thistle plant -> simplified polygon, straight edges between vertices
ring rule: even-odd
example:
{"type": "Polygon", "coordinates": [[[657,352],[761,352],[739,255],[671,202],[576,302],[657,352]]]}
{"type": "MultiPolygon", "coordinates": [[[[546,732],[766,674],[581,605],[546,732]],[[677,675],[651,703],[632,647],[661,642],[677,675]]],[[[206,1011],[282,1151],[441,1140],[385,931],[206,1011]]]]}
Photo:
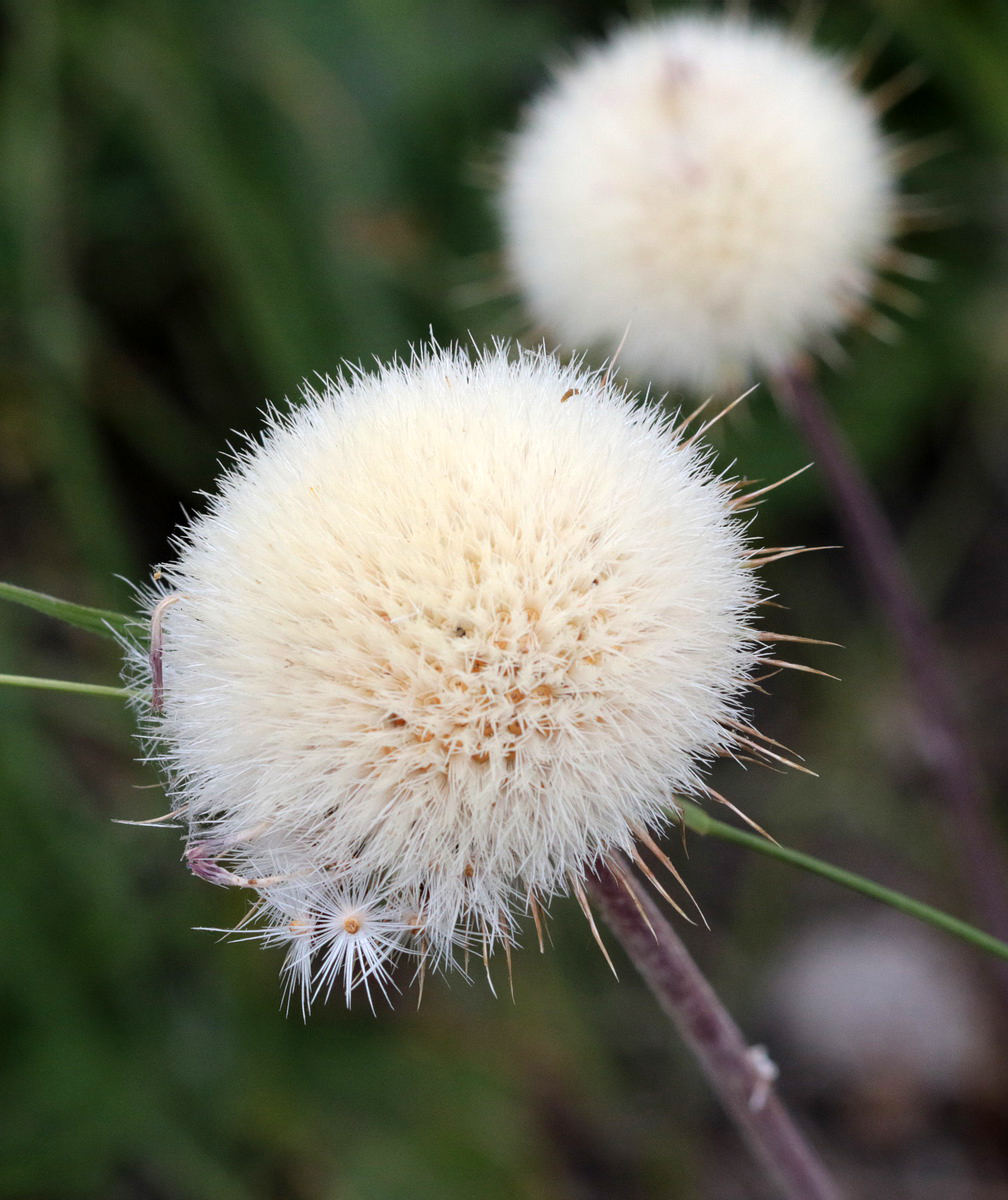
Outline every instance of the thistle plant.
{"type": "MultiPolygon", "coordinates": [[[[750,1047],[692,961],[673,926],[699,913],[662,838],[669,830],[723,839],[829,878],[1008,958],[1008,946],[936,910],[711,815],[710,764],[720,756],[799,766],[750,722],[746,689],[785,662],[771,646],[789,637],[764,630],[757,569],[792,550],[759,547],[748,514],[767,489],[718,471],[703,440],[715,418],[682,417],[613,383],[612,362],[661,388],[737,389],[752,374],[767,373],[817,445],[816,457],[862,528],[868,510],[810,383],[810,355],[829,357],[850,321],[871,322],[874,301],[906,299],[884,273],[923,274],[924,263],[894,247],[903,212],[893,149],[875,119],[886,96],[862,97],[845,66],[770,26],[695,16],[626,30],[564,70],[511,143],[501,204],[511,270],[536,321],[570,350],[609,356],[606,370],[500,344],[472,355],[433,346],[369,373],[356,368],[306,389],[300,404],[267,413],[265,433],[246,438],[141,595],[140,616],[91,610],[2,584],[0,596],[117,639],[129,654],[125,688],[0,674],[0,683],[127,697],[139,716],[144,758],[163,769],[171,812],[145,824],[182,826],[185,863],[199,879],[246,892],[250,909],[230,935],[280,953],[287,1006],[390,1001],[433,970],[509,975],[519,944],[543,943],[550,902],[576,901],[611,966],[623,964],[595,919],[599,913],[686,1039],[724,1105],[786,1196],[832,1200],[838,1192],[782,1107],[767,1052],[750,1047]]],[[[935,715],[936,745],[981,887],[996,884],[974,777],[946,720],[948,698],[927,643],[890,571],[886,589],[935,715]]],[[[875,567],[892,553],[877,525],[867,540],[875,567]]],[[[275,335],[267,305],[253,299],[264,332],[275,335]]]]}

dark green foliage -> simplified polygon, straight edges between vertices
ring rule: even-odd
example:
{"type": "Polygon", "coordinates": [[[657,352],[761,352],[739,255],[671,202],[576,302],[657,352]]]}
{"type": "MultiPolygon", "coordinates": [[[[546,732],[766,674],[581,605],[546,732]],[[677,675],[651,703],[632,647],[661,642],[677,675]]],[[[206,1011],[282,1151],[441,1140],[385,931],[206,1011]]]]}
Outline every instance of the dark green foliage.
{"type": "Polygon", "coordinates": [[[107,610],[76,604],[28,589],[5,583],[0,583],[0,600],[10,601],[59,620],[73,627],[111,638],[125,635],[130,620],[122,614],[107,610]]]}

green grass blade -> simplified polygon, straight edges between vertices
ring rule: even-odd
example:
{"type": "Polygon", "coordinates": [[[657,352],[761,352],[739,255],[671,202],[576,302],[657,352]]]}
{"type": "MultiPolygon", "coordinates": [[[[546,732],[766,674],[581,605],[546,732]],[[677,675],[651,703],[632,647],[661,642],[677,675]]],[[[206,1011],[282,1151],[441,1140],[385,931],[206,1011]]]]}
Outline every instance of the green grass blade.
{"type": "Polygon", "coordinates": [[[712,818],[706,812],[690,802],[680,800],[676,803],[682,811],[685,827],[702,836],[709,835],[740,845],[796,866],[860,893],[953,935],[1001,959],[1008,960],[1008,944],[940,910],[846,870],[809,855],[799,852],[712,818]]]}
{"type": "Polygon", "coordinates": [[[109,610],[94,608],[59,599],[46,594],[7,583],[0,582],[0,598],[17,603],[81,629],[113,639],[126,636],[127,630],[134,620],[129,616],[109,610]]]}

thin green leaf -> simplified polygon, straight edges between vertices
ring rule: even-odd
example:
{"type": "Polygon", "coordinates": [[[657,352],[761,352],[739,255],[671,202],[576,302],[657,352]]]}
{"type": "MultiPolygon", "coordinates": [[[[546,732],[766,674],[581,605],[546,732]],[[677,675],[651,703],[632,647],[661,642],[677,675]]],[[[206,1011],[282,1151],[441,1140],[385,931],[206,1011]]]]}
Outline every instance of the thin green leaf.
{"type": "Polygon", "coordinates": [[[76,693],[127,698],[133,694],[129,688],[26,676],[0,674],[0,685],[31,688],[76,693]]]}
{"type": "Polygon", "coordinates": [[[676,803],[681,810],[686,827],[701,836],[710,835],[748,848],[796,866],[860,893],[953,935],[1001,959],[1008,960],[1008,944],[940,910],[846,870],[809,855],[785,847],[717,820],[692,803],[680,800],[676,803]]]}
{"type": "Polygon", "coordinates": [[[60,620],[75,627],[113,639],[125,636],[128,628],[133,622],[133,618],[117,612],[85,606],[56,598],[49,595],[0,581],[0,599],[6,599],[60,620]]]}

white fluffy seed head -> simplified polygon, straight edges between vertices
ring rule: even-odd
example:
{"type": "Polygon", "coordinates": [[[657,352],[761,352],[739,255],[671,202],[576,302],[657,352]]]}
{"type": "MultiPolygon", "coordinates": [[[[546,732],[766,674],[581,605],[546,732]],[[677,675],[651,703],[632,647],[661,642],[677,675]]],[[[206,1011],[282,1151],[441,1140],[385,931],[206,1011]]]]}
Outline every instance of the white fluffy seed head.
{"type": "Polygon", "coordinates": [[[661,826],[673,793],[697,789],[699,766],[732,742],[726,727],[757,657],[750,622],[756,595],[743,528],[731,512],[731,487],[712,473],[704,453],[677,440],[660,412],[642,407],[598,375],[542,354],[496,348],[471,359],[460,351],[432,349],[403,364],[326,383],[286,416],[273,415],[261,442],[241,450],[205,511],[182,532],[149,610],[167,593],[177,598],[159,611],[164,713],[148,720],[152,757],[166,765],[176,804],[189,826],[190,861],[215,882],[251,881],[272,907],[267,929],[291,930],[295,982],[313,996],[344,971],[338,935],[318,976],[298,938],[336,894],[375,898],[403,940],[442,963],[469,941],[512,941],[515,910],[562,891],[599,856],[633,845],[633,828],[661,826]],[[220,861],[232,875],[208,873],[220,861]]]}
{"type": "Polygon", "coordinates": [[[535,319],[569,346],[613,348],[626,335],[620,363],[642,377],[707,389],[761,370],[787,366],[797,353],[845,322],[870,288],[874,263],[892,227],[892,188],[884,144],[868,102],[851,86],[840,65],[775,27],[710,16],[677,16],[624,30],[565,70],[529,108],[522,129],[509,141],[500,206],[508,265],[535,319]]]}

